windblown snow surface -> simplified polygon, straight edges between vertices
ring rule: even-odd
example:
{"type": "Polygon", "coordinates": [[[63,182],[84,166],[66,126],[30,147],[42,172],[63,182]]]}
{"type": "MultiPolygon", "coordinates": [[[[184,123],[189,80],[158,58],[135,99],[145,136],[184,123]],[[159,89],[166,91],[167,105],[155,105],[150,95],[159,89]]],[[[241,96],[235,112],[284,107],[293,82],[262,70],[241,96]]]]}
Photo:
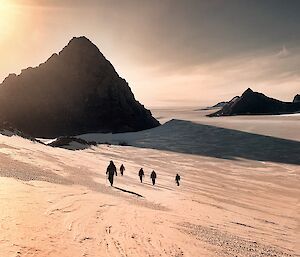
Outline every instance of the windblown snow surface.
{"type": "Polygon", "coordinates": [[[300,172],[300,116],[266,116],[206,118],[205,113],[188,109],[166,109],[152,111],[164,124],[157,128],[140,132],[120,134],[90,134],[78,136],[82,139],[106,143],[77,150],[79,145],[55,148],[15,136],[0,135],[0,256],[10,257],[25,256],[113,256],[300,256],[299,244],[300,196],[299,178],[300,172]],[[110,159],[119,167],[123,163],[126,168],[124,175],[115,177],[114,187],[109,187],[105,172],[110,159]],[[149,174],[154,169],[157,174],[157,185],[151,186],[149,174]],[[144,183],[140,183],[137,174],[142,166],[145,172],[144,183]],[[177,172],[181,175],[181,184],[177,188],[174,179],[177,172]]]}

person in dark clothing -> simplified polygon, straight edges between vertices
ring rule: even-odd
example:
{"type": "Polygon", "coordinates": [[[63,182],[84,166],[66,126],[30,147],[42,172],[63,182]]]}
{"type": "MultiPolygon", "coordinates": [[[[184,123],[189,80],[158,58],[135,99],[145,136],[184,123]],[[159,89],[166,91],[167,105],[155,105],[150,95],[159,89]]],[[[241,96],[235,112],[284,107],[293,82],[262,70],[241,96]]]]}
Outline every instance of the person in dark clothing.
{"type": "Polygon", "coordinates": [[[176,174],[175,179],[175,180],[177,184],[177,186],[181,185],[179,183],[180,179],[180,175],[178,174],[176,174]]]}
{"type": "Polygon", "coordinates": [[[152,184],[155,185],[155,181],[157,176],[155,171],[153,170],[150,176],[152,180],[152,184]]]}
{"type": "Polygon", "coordinates": [[[142,181],[144,174],[143,168],[140,169],[138,174],[140,178],[140,182],[142,183],[142,181]]]}
{"type": "Polygon", "coordinates": [[[125,168],[123,164],[120,166],[120,173],[122,177],[125,170],[125,168]]]}
{"type": "Polygon", "coordinates": [[[116,167],[113,162],[114,161],[110,161],[110,163],[108,167],[107,168],[106,174],[108,174],[108,179],[111,185],[112,187],[113,185],[114,174],[115,175],[117,176],[117,171],[116,167]]]}

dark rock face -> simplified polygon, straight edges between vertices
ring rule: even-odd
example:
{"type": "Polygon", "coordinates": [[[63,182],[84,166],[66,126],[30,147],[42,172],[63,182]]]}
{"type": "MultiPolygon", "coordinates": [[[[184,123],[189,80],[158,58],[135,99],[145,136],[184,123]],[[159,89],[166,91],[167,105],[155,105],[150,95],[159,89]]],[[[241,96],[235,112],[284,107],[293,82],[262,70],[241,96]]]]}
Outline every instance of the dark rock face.
{"type": "Polygon", "coordinates": [[[13,126],[10,124],[6,122],[2,122],[1,124],[0,122],[0,134],[6,136],[10,137],[13,136],[17,136],[21,137],[25,139],[31,140],[32,142],[41,143],[39,144],[44,144],[44,143],[37,139],[29,135],[22,132],[23,131],[18,130],[13,126]]]}
{"type": "Polygon", "coordinates": [[[298,93],[294,98],[293,103],[299,103],[300,101],[300,96],[298,93]]]}
{"type": "Polygon", "coordinates": [[[48,144],[50,146],[54,147],[58,147],[68,149],[78,150],[88,148],[92,146],[96,146],[98,144],[95,142],[89,142],[83,139],[70,136],[65,136],[57,138],[55,141],[54,141],[48,144]],[[75,142],[75,145],[71,146],[72,142],[74,144],[75,142]]]}
{"type": "Polygon", "coordinates": [[[300,111],[300,103],[283,102],[266,96],[263,93],[253,92],[249,87],[242,95],[241,97],[235,97],[219,111],[209,115],[207,115],[212,117],[219,116],[244,115],[282,114],[294,113],[300,111]]]}
{"type": "Polygon", "coordinates": [[[198,109],[195,111],[207,110],[211,110],[218,109],[222,108],[227,105],[231,102],[237,100],[235,99],[239,98],[239,96],[236,96],[229,101],[223,101],[216,104],[212,106],[203,108],[202,109],[198,109]]]}
{"type": "Polygon", "coordinates": [[[223,101],[221,102],[220,102],[212,106],[211,108],[221,108],[225,106],[228,102],[223,101]]]}
{"type": "Polygon", "coordinates": [[[201,111],[205,110],[204,111],[208,110],[212,110],[221,108],[227,104],[228,102],[223,101],[221,102],[220,102],[212,106],[207,107],[200,109],[195,110],[197,111],[201,111]]]}
{"type": "Polygon", "coordinates": [[[137,131],[155,127],[160,124],[143,105],[136,101],[127,82],[119,76],[110,62],[106,59],[95,45],[85,37],[73,38],[65,48],[58,54],[54,54],[44,63],[34,68],[28,68],[22,71],[20,75],[10,74],[0,86],[0,121],[4,120],[26,133],[36,137],[54,137],[68,135],[73,135],[92,132],[120,132],[137,131]]]}

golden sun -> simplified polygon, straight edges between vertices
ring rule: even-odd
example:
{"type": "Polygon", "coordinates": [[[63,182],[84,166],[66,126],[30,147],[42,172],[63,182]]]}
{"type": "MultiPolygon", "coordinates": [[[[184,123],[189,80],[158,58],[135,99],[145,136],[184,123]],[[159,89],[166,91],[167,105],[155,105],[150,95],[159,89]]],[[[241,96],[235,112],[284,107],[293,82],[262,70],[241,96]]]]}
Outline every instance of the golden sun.
{"type": "Polygon", "coordinates": [[[13,28],[14,14],[14,7],[12,1],[13,0],[0,0],[0,37],[6,36],[11,30],[12,26],[13,28]]]}

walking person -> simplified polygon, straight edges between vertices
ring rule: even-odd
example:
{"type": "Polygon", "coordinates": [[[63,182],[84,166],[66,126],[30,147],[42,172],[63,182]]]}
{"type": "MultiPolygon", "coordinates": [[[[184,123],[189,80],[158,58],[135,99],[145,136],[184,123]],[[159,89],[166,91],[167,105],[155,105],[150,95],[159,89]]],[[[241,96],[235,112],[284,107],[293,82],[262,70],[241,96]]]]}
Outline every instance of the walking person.
{"type": "Polygon", "coordinates": [[[143,168],[142,167],[139,171],[138,175],[140,179],[141,184],[143,179],[144,173],[143,168]]]}
{"type": "Polygon", "coordinates": [[[180,175],[178,174],[176,174],[175,179],[175,180],[177,184],[177,186],[181,185],[179,183],[180,179],[180,175]]]}
{"type": "Polygon", "coordinates": [[[115,165],[112,160],[111,162],[110,160],[110,163],[107,168],[106,174],[108,174],[108,179],[111,185],[112,187],[113,185],[114,175],[118,176],[117,175],[117,170],[115,165]]]}
{"type": "Polygon", "coordinates": [[[153,186],[155,185],[155,181],[157,177],[156,172],[153,170],[150,176],[151,177],[153,186]]]}
{"type": "Polygon", "coordinates": [[[120,173],[122,177],[125,170],[125,168],[123,164],[120,166],[120,173]]]}

